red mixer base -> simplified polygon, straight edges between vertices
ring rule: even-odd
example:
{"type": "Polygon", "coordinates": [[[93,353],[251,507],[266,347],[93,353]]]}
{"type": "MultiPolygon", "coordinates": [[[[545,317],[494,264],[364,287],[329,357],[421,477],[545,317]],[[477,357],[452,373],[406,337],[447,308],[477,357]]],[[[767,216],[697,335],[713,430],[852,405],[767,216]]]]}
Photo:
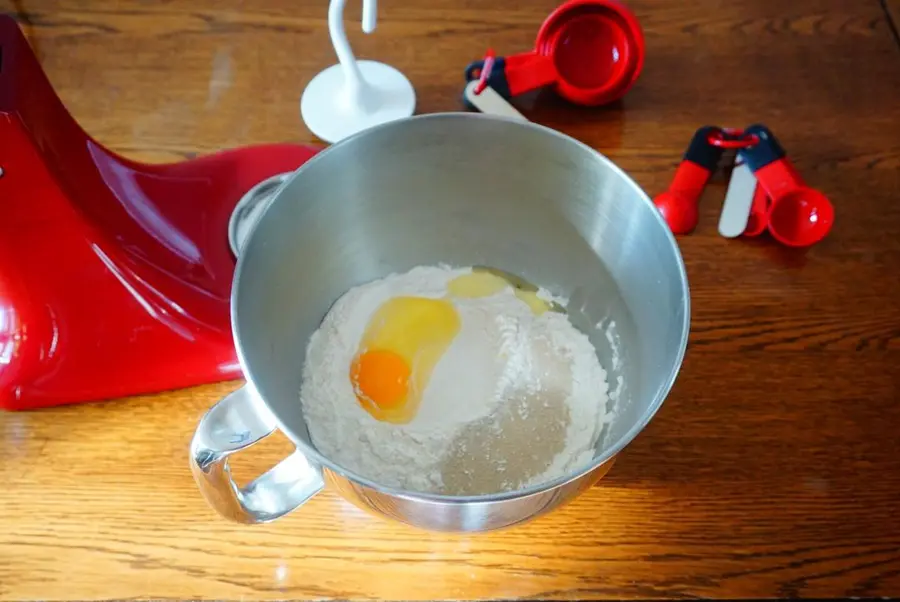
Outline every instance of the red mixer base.
{"type": "Polygon", "coordinates": [[[236,149],[176,164],[146,165],[123,159],[92,140],[71,117],[53,90],[23,35],[10,17],[0,15],[0,141],[0,340],[0,409],[25,409],[135,395],[240,377],[230,326],[229,301],[234,262],[228,243],[228,221],[237,202],[252,186],[273,175],[294,170],[317,152],[313,147],[279,144],[236,149]]]}

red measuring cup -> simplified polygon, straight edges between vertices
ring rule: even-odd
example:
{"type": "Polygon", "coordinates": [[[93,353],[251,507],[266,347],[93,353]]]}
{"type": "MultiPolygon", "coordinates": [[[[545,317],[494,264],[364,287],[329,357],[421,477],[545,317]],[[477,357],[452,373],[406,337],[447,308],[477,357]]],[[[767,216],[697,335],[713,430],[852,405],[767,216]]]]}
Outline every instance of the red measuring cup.
{"type": "Polygon", "coordinates": [[[778,242],[793,247],[805,247],[818,242],[828,234],[834,222],[834,208],[828,198],[819,191],[807,186],[786,155],[785,151],[769,129],[762,125],[752,125],[744,131],[749,135],[756,135],[760,142],[739,152],[754,173],[760,186],[770,198],[766,216],[768,231],[778,242]]]}
{"type": "MultiPolygon", "coordinates": [[[[619,0],[570,0],[557,8],[544,22],[538,33],[534,50],[521,54],[496,58],[487,80],[488,85],[503,96],[509,98],[540,87],[552,85],[561,96],[574,103],[589,106],[606,104],[623,96],[636,81],[643,67],[645,48],[643,34],[636,16],[619,0]]],[[[466,81],[480,78],[485,61],[475,61],[466,68],[466,81]]]]}

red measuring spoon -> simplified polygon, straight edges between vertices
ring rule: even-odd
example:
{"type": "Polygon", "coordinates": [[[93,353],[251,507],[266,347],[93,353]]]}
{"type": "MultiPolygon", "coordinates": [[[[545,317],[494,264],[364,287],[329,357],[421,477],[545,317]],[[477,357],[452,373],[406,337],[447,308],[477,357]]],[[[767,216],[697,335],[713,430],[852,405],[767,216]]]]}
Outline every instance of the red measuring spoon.
{"type": "Polygon", "coordinates": [[[769,198],[765,188],[758,184],[755,189],[747,224],[743,233],[744,236],[753,237],[758,236],[766,230],[768,223],[768,218],[769,198]]]}
{"type": "MultiPolygon", "coordinates": [[[[559,94],[574,103],[590,106],[605,104],[622,97],[636,81],[643,67],[645,47],[642,31],[634,14],[619,0],[570,0],[557,8],[544,22],[538,33],[534,50],[526,53],[496,58],[487,83],[503,96],[509,98],[540,87],[553,85],[559,94]]],[[[466,68],[466,81],[480,78],[485,61],[476,61],[466,68]]]]}
{"type": "Polygon", "coordinates": [[[698,206],[700,198],[709,179],[716,168],[723,152],[721,148],[710,143],[710,135],[722,130],[715,126],[705,126],[696,131],[688,147],[668,189],[655,197],[653,201],[674,234],[688,234],[696,227],[698,220],[698,206]]]}
{"type": "Polygon", "coordinates": [[[770,199],[767,215],[767,226],[771,235],[782,244],[795,247],[805,247],[818,242],[828,234],[834,222],[834,208],[828,198],[820,192],[806,185],[792,164],[787,158],[784,150],[770,130],[763,125],[755,125],[747,128],[746,133],[758,136],[760,142],[740,152],[755,175],[761,187],[770,199]]]}

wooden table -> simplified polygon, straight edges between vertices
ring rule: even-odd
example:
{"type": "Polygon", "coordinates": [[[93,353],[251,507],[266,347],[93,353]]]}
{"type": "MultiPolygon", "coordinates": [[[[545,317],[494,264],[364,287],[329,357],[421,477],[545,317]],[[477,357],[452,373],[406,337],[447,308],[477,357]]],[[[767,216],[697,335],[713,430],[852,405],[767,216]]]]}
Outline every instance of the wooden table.
{"type": "MultiPolygon", "coordinates": [[[[825,241],[805,252],[790,252],[768,240],[724,240],[715,231],[723,184],[713,184],[703,202],[699,230],[680,240],[692,287],[693,321],[690,348],[679,381],[660,413],[596,489],[550,516],[513,530],[480,536],[431,535],[372,518],[327,492],[274,525],[236,526],[216,517],[201,498],[187,469],[187,446],[197,420],[233,383],[120,401],[0,416],[0,598],[390,598],[594,598],[900,595],[900,72],[900,49],[888,16],[897,1],[857,0],[630,0],[646,29],[648,57],[642,79],[620,106],[587,111],[544,96],[519,104],[531,118],[585,141],[618,162],[652,194],[664,189],[695,127],[709,123],[739,127],[762,119],[774,129],[809,182],[828,193],[837,207],[836,227],[825,241]]],[[[332,61],[323,0],[96,0],[0,0],[0,9],[16,13],[57,89],[78,120],[103,143],[134,158],[169,161],[256,141],[311,141],[297,113],[303,85],[332,61]]],[[[377,34],[363,37],[354,22],[349,35],[360,56],[382,59],[408,73],[419,95],[419,113],[458,109],[461,69],[490,46],[506,53],[526,49],[555,0],[385,0],[377,34]]],[[[277,439],[240,458],[236,472],[247,477],[272,465],[289,446],[277,439]]]]}

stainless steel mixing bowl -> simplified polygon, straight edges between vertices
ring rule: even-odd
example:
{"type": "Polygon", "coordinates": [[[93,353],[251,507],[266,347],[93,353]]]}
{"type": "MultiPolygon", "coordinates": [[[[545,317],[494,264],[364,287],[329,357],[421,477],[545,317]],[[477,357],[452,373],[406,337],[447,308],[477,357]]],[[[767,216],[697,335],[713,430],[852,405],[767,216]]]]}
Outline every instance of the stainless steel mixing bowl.
{"type": "Polygon", "coordinates": [[[232,297],[232,320],[236,343],[248,384],[214,406],[200,422],[191,447],[192,471],[206,499],[218,512],[232,520],[250,523],[272,520],[294,510],[326,485],[357,505],[414,526],[445,531],[482,531],[519,523],[554,509],[593,485],[609,468],[614,457],[642,430],[662,404],[682,363],[689,330],[689,293],[684,266],[674,238],[646,194],[614,163],[578,141],[537,124],[456,112],[400,120],[362,132],[325,150],[297,171],[276,196],[249,237],[238,262],[232,297]],[[589,335],[614,387],[620,382],[616,417],[598,445],[593,462],[564,477],[529,489],[493,495],[455,497],[396,490],[353,473],[320,454],[311,443],[298,395],[306,344],[335,300],[353,286],[416,266],[437,264],[494,266],[568,297],[573,323],[589,335]],[[278,428],[296,444],[295,453],[244,488],[231,481],[226,459],[278,428]]]}

